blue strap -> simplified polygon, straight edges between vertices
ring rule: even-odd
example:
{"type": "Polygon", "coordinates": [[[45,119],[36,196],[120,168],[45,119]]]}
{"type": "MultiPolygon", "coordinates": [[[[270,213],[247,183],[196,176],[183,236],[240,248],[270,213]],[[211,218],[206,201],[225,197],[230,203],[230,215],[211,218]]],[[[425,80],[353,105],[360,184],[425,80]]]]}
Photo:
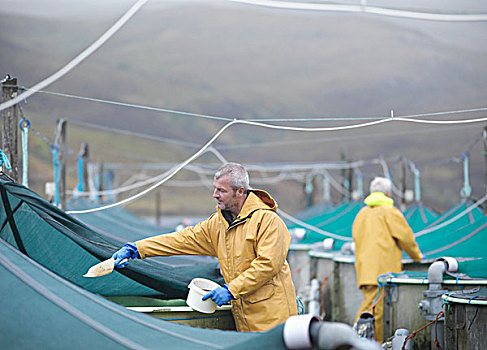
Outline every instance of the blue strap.
{"type": "MultiPolygon", "coordinates": [[[[474,315],[474,316],[470,322],[468,328],[468,330],[470,330],[473,323],[477,316],[479,308],[479,306],[476,307],[476,311],[474,315]]],[[[469,302],[470,304],[470,301],[469,302]]]]}
{"type": "Polygon", "coordinates": [[[300,297],[298,296],[296,296],[296,299],[298,307],[298,314],[300,315],[304,314],[305,310],[304,304],[303,303],[300,297]]]}
{"type": "Polygon", "coordinates": [[[59,206],[60,201],[59,188],[59,179],[60,175],[59,166],[58,155],[59,149],[59,145],[55,144],[51,145],[51,151],[53,155],[53,160],[54,178],[55,194],[54,198],[54,202],[56,206],[59,206]]]}
{"type": "Polygon", "coordinates": [[[78,160],[78,184],[77,189],[79,192],[83,192],[84,191],[83,184],[83,171],[84,157],[79,157],[78,160]]]}
{"type": "Polygon", "coordinates": [[[11,165],[5,153],[0,148],[0,167],[2,167],[5,162],[5,166],[7,169],[11,169],[11,165]]]}
{"type": "Polygon", "coordinates": [[[22,118],[19,123],[19,128],[21,129],[22,133],[22,150],[23,154],[22,161],[23,159],[22,174],[22,184],[27,187],[28,187],[28,134],[30,126],[30,121],[24,118],[22,118]]]}

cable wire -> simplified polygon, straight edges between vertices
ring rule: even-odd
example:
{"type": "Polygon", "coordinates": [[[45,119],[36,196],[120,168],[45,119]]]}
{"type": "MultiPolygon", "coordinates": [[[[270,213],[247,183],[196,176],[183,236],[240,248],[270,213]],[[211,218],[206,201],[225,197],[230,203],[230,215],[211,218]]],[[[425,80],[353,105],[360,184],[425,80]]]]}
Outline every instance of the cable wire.
{"type": "MultiPolygon", "coordinates": [[[[231,126],[235,124],[240,124],[258,126],[273,129],[279,129],[308,132],[344,130],[365,127],[393,121],[415,122],[430,123],[436,123],[440,121],[419,120],[403,118],[396,118],[392,117],[377,121],[361,123],[352,125],[334,127],[320,128],[308,128],[280,126],[235,119],[222,127],[203,147],[192,156],[185,161],[161,176],[165,176],[160,181],[141,192],[135,195],[115,203],[97,208],[88,209],[86,210],[68,211],[67,214],[80,214],[93,212],[118,206],[134,200],[146,194],[164,183],[175,175],[188,164],[205,152],[222,133],[231,126]]],[[[467,120],[447,121],[450,123],[457,123],[482,121],[487,118],[481,118],[474,120],[467,120]]]]}
{"type": "Polygon", "coordinates": [[[234,2],[260,6],[285,9],[323,11],[348,12],[354,12],[396,17],[414,19],[438,21],[487,21],[487,14],[480,13],[474,14],[457,13],[453,14],[422,12],[407,10],[402,10],[370,6],[360,4],[360,5],[321,4],[315,3],[309,3],[267,0],[229,0],[234,2]]]}

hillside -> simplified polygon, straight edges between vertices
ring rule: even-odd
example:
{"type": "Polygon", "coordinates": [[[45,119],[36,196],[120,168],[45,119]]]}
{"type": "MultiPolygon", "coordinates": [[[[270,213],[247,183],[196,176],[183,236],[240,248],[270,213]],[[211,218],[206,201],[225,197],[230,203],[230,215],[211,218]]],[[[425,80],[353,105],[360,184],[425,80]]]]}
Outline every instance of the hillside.
{"type": "MultiPolygon", "coordinates": [[[[348,118],[389,116],[392,108],[396,116],[487,107],[486,22],[430,22],[360,14],[293,11],[260,8],[222,1],[186,1],[163,3],[155,1],[149,3],[104,46],[74,70],[45,90],[80,96],[227,118],[348,118]]],[[[422,169],[423,201],[436,209],[444,209],[457,201],[463,181],[462,164],[455,161],[466,151],[471,151],[471,178],[474,196],[482,196],[484,192],[484,168],[481,142],[476,142],[484,126],[478,123],[456,126],[390,123],[351,131],[309,133],[280,131],[248,126],[236,126],[229,129],[214,144],[227,159],[244,163],[291,163],[339,161],[343,152],[349,160],[371,159],[381,155],[388,159],[403,156],[415,162],[422,169]]],[[[0,1],[0,75],[10,74],[17,77],[20,85],[31,86],[64,65],[105,31],[134,2],[122,1],[102,5],[92,1],[57,8],[57,12],[15,9],[10,1],[0,1]]],[[[65,118],[202,145],[224,125],[224,121],[112,105],[41,93],[30,98],[24,109],[36,129],[52,138],[57,118],[65,118]]],[[[82,141],[89,141],[94,161],[114,162],[177,163],[189,157],[197,149],[102,132],[71,125],[67,133],[70,147],[76,154],[82,141]]],[[[208,188],[164,188],[164,196],[168,203],[164,210],[168,213],[204,214],[213,207],[208,188]]],[[[32,138],[31,174],[34,188],[43,193],[43,182],[51,177],[49,151],[41,140],[32,138]]],[[[291,182],[269,187],[285,210],[296,211],[304,207],[302,185],[291,182]]],[[[351,123],[343,121],[286,123],[291,126],[330,126],[351,123]]],[[[150,196],[145,202],[132,204],[128,207],[141,212],[153,209],[150,196]]],[[[382,170],[378,167],[363,169],[365,182],[382,170]]],[[[70,159],[70,185],[74,187],[76,163],[74,155],[70,159]]],[[[485,113],[451,114],[452,119],[479,117],[485,113]]],[[[394,177],[399,174],[399,166],[391,164],[394,177]]],[[[202,162],[217,162],[215,158],[206,155],[202,162]]]]}

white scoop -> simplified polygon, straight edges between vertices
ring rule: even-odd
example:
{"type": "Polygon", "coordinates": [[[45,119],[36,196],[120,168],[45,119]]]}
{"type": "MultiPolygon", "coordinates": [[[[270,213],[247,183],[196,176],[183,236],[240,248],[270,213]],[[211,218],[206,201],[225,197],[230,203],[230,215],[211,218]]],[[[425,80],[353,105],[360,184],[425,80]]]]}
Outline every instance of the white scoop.
{"type": "MultiPolygon", "coordinates": [[[[109,274],[113,271],[115,263],[114,258],[109,258],[111,259],[106,260],[91,267],[83,277],[97,277],[109,274]]],[[[130,259],[123,259],[121,263],[128,261],[130,259]]]]}

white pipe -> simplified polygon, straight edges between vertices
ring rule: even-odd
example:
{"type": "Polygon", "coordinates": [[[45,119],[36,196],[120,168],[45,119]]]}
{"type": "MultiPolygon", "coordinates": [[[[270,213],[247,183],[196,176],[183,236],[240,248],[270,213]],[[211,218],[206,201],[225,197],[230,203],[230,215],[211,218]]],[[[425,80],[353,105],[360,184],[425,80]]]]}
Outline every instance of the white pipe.
{"type": "MultiPolygon", "coordinates": [[[[407,284],[424,285],[430,284],[427,278],[406,278],[392,277],[390,278],[381,279],[381,283],[407,284]]],[[[443,280],[442,284],[451,285],[487,285],[487,280],[483,279],[472,279],[464,280],[458,279],[460,280],[443,280]]]]}
{"type": "Polygon", "coordinates": [[[442,296],[442,299],[448,302],[458,303],[462,304],[481,305],[487,305],[487,300],[468,299],[458,298],[453,297],[445,294],[445,295],[442,296]]]}

